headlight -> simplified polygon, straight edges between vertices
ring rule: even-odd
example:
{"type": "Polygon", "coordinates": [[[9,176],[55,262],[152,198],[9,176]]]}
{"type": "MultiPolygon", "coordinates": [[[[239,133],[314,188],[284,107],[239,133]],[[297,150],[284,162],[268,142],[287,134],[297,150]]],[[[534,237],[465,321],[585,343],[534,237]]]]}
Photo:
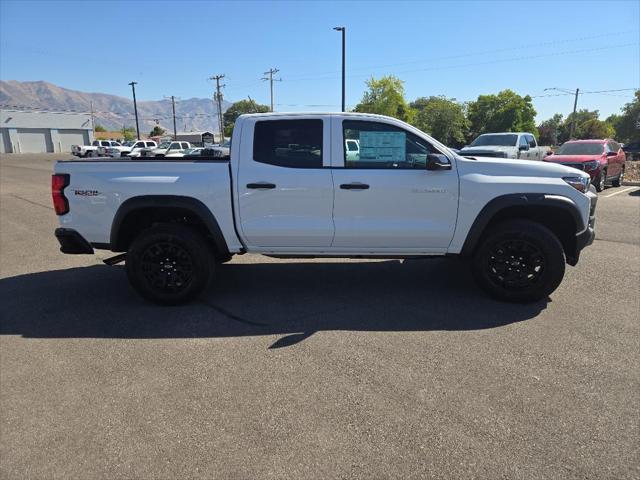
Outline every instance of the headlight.
{"type": "Polygon", "coordinates": [[[600,165],[599,161],[595,160],[594,160],[584,163],[584,170],[587,171],[591,171],[596,170],[598,169],[600,165]]]}
{"type": "Polygon", "coordinates": [[[565,182],[573,187],[580,192],[585,193],[588,191],[590,182],[590,177],[576,176],[570,177],[564,177],[562,178],[565,182]]]}

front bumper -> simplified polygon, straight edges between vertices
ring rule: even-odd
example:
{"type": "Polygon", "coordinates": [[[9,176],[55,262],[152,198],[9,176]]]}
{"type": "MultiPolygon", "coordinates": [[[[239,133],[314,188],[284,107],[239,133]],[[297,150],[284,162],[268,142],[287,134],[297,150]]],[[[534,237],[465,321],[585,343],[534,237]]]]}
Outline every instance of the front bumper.
{"type": "Polygon", "coordinates": [[[583,249],[592,244],[595,239],[595,213],[598,197],[594,186],[590,185],[587,195],[590,201],[590,208],[587,228],[576,236],[576,247],[574,255],[568,256],[567,260],[570,265],[576,265],[579,259],[580,253],[583,249]]]}
{"type": "Polygon", "coordinates": [[[55,231],[55,235],[61,246],[60,251],[66,254],[93,254],[94,250],[87,240],[79,233],[75,230],[66,228],[57,228],[55,231]]]}

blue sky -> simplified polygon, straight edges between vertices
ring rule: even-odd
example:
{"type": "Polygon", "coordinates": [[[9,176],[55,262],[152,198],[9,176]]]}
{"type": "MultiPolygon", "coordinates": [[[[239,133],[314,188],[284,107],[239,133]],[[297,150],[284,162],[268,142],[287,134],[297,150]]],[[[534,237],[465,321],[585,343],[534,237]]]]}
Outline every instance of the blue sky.
{"type": "MultiPolygon", "coordinates": [[[[279,68],[282,82],[275,84],[276,111],[338,110],[340,108],[340,34],[331,28],[339,24],[347,27],[347,105],[354,105],[361,98],[367,77],[394,74],[404,80],[408,100],[421,96],[444,95],[464,101],[507,88],[533,96],[554,94],[543,89],[551,87],[592,91],[640,88],[640,1],[528,2],[306,2],[68,1],[43,2],[0,0],[0,80],[45,80],[66,88],[130,96],[129,81],[136,80],[138,99],[154,100],[170,94],[183,98],[212,96],[214,83],[207,78],[218,73],[226,74],[224,95],[229,102],[250,96],[261,103],[269,103],[268,85],[259,78],[271,67],[279,68]]],[[[586,94],[580,97],[579,107],[600,110],[603,117],[615,112],[633,96],[631,91],[586,94]]],[[[573,96],[550,96],[533,98],[539,121],[559,112],[566,115],[573,107],[573,96]]]]}

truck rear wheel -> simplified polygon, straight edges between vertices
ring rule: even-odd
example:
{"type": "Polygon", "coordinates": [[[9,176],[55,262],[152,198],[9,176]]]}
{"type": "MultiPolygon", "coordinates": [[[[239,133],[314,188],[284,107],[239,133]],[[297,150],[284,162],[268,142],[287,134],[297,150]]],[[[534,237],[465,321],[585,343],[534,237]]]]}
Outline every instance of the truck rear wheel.
{"type": "Polygon", "coordinates": [[[176,305],[186,303],[198,296],[208,284],[214,268],[213,255],[203,236],[187,226],[167,224],[152,227],[139,234],[129,248],[126,261],[126,270],[129,281],[136,292],[146,299],[162,305],[176,305]]]}
{"type": "Polygon", "coordinates": [[[473,258],[473,274],[477,284],[495,298],[516,303],[527,303],[544,299],[558,287],[563,278],[565,270],[565,258],[562,245],[557,237],[546,227],[536,222],[525,220],[511,220],[500,224],[493,228],[484,236],[473,258]]]}

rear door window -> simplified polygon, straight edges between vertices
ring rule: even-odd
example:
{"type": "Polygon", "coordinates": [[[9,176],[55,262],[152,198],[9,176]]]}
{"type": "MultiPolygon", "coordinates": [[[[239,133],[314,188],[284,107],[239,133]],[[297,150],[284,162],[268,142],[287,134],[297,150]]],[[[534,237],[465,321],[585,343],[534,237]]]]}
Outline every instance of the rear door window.
{"type": "Polygon", "coordinates": [[[273,120],[256,122],[254,132],[253,158],[256,162],[289,168],[322,168],[323,160],[322,146],[323,142],[323,122],[319,119],[305,119],[303,120],[273,120]]]}

